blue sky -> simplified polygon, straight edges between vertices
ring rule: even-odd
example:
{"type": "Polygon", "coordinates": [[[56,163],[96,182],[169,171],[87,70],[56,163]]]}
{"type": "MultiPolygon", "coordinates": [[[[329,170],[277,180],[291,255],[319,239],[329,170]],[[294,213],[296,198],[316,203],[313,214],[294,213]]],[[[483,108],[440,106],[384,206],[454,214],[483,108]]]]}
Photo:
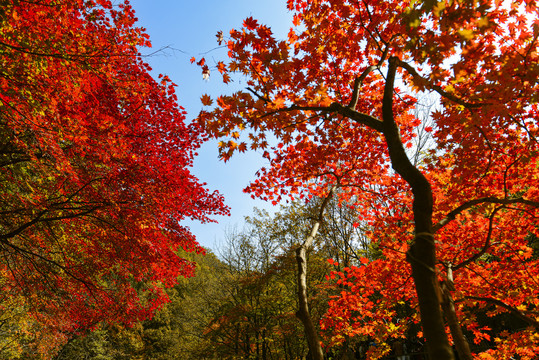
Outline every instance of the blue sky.
{"type": "MultiPolygon", "coordinates": [[[[138,25],[146,28],[154,49],[143,49],[144,54],[163,48],[164,50],[145,59],[153,69],[153,75],[166,74],[178,85],[177,91],[179,102],[187,111],[189,120],[194,118],[201,109],[200,96],[205,93],[215,96],[224,93],[229,93],[241,87],[241,83],[235,83],[230,86],[222,85],[219,74],[213,74],[209,81],[203,81],[200,69],[188,60],[193,56],[197,58],[204,56],[210,64],[226,58],[226,49],[218,48],[215,35],[220,29],[226,36],[231,28],[240,28],[244,18],[251,16],[270,26],[278,38],[285,38],[291,25],[291,15],[286,8],[286,0],[130,0],[139,20],[138,25]]],[[[255,173],[264,163],[260,155],[256,153],[240,154],[226,163],[219,162],[216,142],[212,141],[205,144],[199,152],[193,172],[201,181],[206,182],[209,189],[218,190],[225,196],[226,203],[231,207],[231,217],[217,217],[219,224],[201,224],[193,222],[186,223],[203,246],[215,250],[223,238],[226,229],[235,226],[242,227],[243,217],[251,214],[254,206],[269,209],[270,205],[264,202],[252,200],[248,194],[243,194],[242,189],[255,177],[255,173]]]]}

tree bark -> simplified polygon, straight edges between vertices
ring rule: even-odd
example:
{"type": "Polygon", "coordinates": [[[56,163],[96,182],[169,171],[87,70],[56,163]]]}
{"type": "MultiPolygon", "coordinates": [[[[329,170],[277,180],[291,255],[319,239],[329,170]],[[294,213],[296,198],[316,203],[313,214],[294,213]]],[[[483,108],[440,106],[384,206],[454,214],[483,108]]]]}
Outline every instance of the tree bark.
{"type": "Polygon", "coordinates": [[[323,360],[324,356],[317,330],[311,318],[308,305],[307,288],[307,250],[311,247],[320,225],[323,219],[323,214],[324,210],[336,189],[336,186],[333,186],[320,207],[319,216],[315,221],[311,230],[310,234],[307,238],[296,250],[296,259],[298,268],[297,283],[297,291],[299,304],[299,308],[296,315],[303,325],[308,344],[309,349],[313,360],[323,360]]]}
{"type": "Polygon", "coordinates": [[[456,349],[458,354],[459,360],[473,360],[473,358],[469,345],[464,336],[459,322],[456,313],[453,299],[451,294],[447,288],[443,286],[443,296],[442,307],[447,320],[456,349]]]}
{"type": "Polygon", "coordinates": [[[296,315],[301,321],[303,323],[305,334],[313,360],[323,360],[324,357],[322,348],[320,344],[320,339],[309,312],[309,309],[307,299],[307,288],[306,277],[307,271],[306,252],[306,248],[305,244],[299,247],[296,251],[296,259],[298,267],[298,276],[297,280],[298,284],[298,292],[299,308],[296,315]]]}
{"type": "Polygon", "coordinates": [[[392,168],[410,185],[413,195],[413,208],[415,231],[415,239],[407,253],[407,259],[411,266],[418,299],[422,325],[429,355],[431,359],[442,360],[455,360],[445,329],[441,306],[441,291],[436,276],[436,258],[432,219],[433,200],[431,187],[428,181],[418,169],[408,159],[401,140],[399,130],[394,118],[393,109],[393,98],[395,77],[398,59],[393,57],[389,59],[388,73],[384,90],[382,114],[383,112],[382,130],[388,147],[392,168]]]}

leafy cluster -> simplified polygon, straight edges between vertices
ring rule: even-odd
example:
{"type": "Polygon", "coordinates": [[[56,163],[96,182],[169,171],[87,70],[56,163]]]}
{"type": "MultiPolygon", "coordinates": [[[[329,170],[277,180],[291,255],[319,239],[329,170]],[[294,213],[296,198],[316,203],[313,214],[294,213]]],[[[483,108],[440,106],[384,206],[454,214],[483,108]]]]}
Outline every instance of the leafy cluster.
{"type": "Polygon", "coordinates": [[[240,29],[229,32],[227,74],[247,77],[247,89],[216,98],[217,107],[200,112],[199,121],[211,135],[219,139],[222,159],[249,149],[262,150],[271,165],[262,169],[247,190],[257,197],[277,202],[286,197],[326,197],[336,186],[340,202],[352,202],[359,212],[357,223],[367,226],[366,236],[382,251],[383,257],[340,273],[341,283],[348,290],[332,301],[324,327],[338,330],[334,342],[347,336],[370,334],[380,342],[405,336],[406,328],[420,319],[432,358],[452,359],[451,341],[455,342],[461,356],[472,357],[464,331],[471,342],[494,341],[497,348],[479,356],[505,358],[516,348],[528,348],[519,355],[525,359],[538,352],[537,333],[539,286],[537,258],[533,258],[529,239],[536,237],[539,193],[538,61],[539,9],[535,1],[511,2],[481,0],[411,1],[289,0],[288,7],[294,14],[294,26],[285,40],[277,40],[268,27],[249,17],[240,29]],[[527,323],[519,338],[515,333],[490,331],[478,318],[486,312],[490,317],[509,312],[527,323]],[[425,92],[439,99],[428,118],[432,125],[417,115],[425,92]],[[431,133],[431,139],[420,157],[412,155],[419,130],[431,133]],[[403,303],[416,311],[404,316],[396,311],[403,303]],[[273,147],[267,139],[277,139],[273,147]]]}
{"type": "Polygon", "coordinates": [[[188,218],[207,222],[211,214],[226,213],[221,196],[210,192],[190,173],[193,157],[202,140],[199,126],[185,122],[185,112],[177,103],[173,84],[166,76],[158,83],[149,74],[150,68],[142,59],[138,48],[150,46],[147,35],[134,25],[136,18],[128,1],[115,5],[106,0],[74,1],[13,1],[2,1],[0,35],[0,286],[3,296],[0,306],[2,317],[14,319],[15,325],[3,326],[5,346],[9,346],[13,338],[27,333],[40,339],[38,343],[51,349],[62,343],[75,332],[90,328],[103,321],[128,324],[149,316],[168,299],[163,287],[172,287],[179,275],[193,276],[194,264],[178,256],[177,250],[202,251],[187,228],[180,225],[180,221],[188,218]],[[16,325],[18,312],[29,315],[28,326],[16,325]]]}

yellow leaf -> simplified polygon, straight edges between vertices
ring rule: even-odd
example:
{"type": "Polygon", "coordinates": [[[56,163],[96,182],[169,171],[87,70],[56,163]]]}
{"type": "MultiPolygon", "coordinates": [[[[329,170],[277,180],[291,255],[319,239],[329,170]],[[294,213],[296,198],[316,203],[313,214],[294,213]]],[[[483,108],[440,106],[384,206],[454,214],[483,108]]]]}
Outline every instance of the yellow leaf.
{"type": "Polygon", "coordinates": [[[489,21],[487,17],[482,17],[477,21],[477,25],[480,29],[481,28],[485,27],[489,25],[489,21]]]}
{"type": "Polygon", "coordinates": [[[413,20],[409,23],[409,26],[412,28],[418,27],[421,23],[420,19],[418,18],[417,18],[413,20]]]}
{"type": "Polygon", "coordinates": [[[446,6],[445,1],[440,1],[434,6],[432,10],[435,16],[438,17],[439,17],[441,12],[445,9],[446,6]]]}
{"type": "Polygon", "coordinates": [[[473,30],[469,29],[462,29],[458,31],[459,35],[461,35],[465,40],[469,40],[473,38],[474,35],[473,30]]]}

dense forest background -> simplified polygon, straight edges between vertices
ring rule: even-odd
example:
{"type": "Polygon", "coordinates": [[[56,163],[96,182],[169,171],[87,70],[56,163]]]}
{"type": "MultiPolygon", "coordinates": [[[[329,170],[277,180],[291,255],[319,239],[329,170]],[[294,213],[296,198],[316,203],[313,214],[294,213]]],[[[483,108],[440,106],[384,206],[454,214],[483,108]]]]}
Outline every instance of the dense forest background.
{"type": "MultiPolygon", "coordinates": [[[[305,237],[319,202],[314,199],[311,205],[292,204],[281,208],[274,216],[256,208],[241,228],[229,230],[217,254],[209,251],[204,254],[182,253],[181,256],[197,263],[195,277],[180,279],[178,284],[167,290],[170,301],[149,320],[137,322],[128,327],[115,324],[102,324],[86,332],[72,335],[54,358],[60,360],[97,359],[101,360],[160,359],[261,359],[309,359],[309,352],[302,325],[295,315],[298,307],[296,276],[295,245],[298,239],[305,237]]],[[[328,303],[347,286],[337,281],[338,275],[353,265],[359,266],[367,259],[371,261],[383,256],[381,251],[364,236],[366,228],[356,226],[357,213],[351,208],[340,206],[334,201],[329,206],[315,246],[309,252],[309,300],[313,318],[319,323],[328,310],[328,303]]],[[[40,341],[31,331],[20,332],[18,325],[31,319],[13,316],[2,321],[2,358],[40,359],[35,347],[40,341]]],[[[364,359],[369,348],[375,344],[375,339],[368,335],[344,339],[333,344],[327,339],[342,338],[330,328],[317,326],[324,336],[329,359],[364,359]]],[[[419,323],[408,328],[406,339],[392,339],[384,359],[397,359],[400,354],[411,354],[421,359],[428,359],[422,338],[418,337],[419,323]]],[[[527,327],[526,322],[510,314],[491,316],[485,310],[481,316],[481,326],[488,326],[492,332],[515,331],[527,327]]],[[[495,346],[495,341],[486,339],[472,346],[475,353],[495,346]]],[[[403,303],[400,309],[402,320],[407,318],[416,311],[403,303]]],[[[539,257],[539,239],[530,239],[535,258],[539,257]]],[[[473,333],[466,333],[472,339],[473,333]]]]}

